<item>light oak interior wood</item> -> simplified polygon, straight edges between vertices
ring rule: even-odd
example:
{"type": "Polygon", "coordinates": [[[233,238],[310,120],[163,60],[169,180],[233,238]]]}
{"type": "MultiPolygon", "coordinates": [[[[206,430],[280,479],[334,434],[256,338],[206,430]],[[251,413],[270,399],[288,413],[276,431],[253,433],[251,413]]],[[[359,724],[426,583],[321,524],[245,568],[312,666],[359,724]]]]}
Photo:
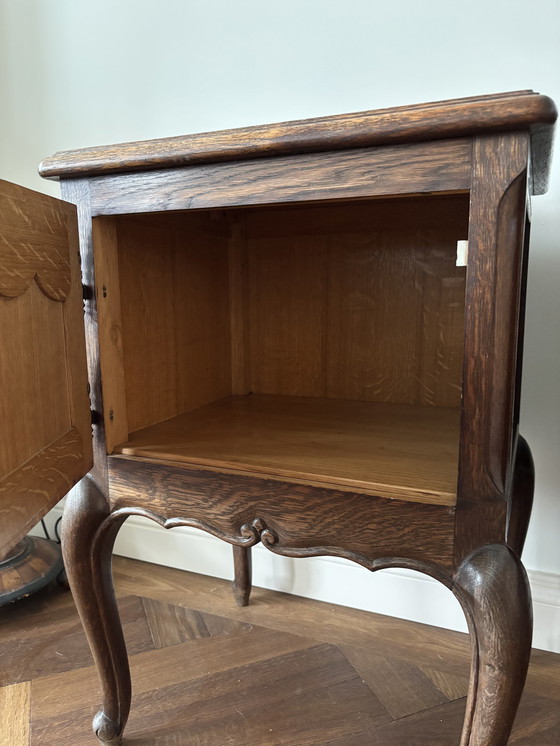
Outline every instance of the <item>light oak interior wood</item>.
{"type": "Polygon", "coordinates": [[[468,195],[443,196],[96,218],[95,243],[102,373],[122,383],[111,389],[111,406],[105,410],[106,430],[122,435],[126,426],[133,439],[121,447],[122,437],[110,437],[107,450],[148,455],[196,463],[235,464],[240,468],[370,490],[378,494],[451,504],[455,501],[463,344],[465,269],[455,266],[456,241],[467,237],[468,195]],[[381,466],[370,453],[383,447],[385,437],[392,445],[391,465],[381,466]],[[298,452],[310,436],[323,443],[329,457],[321,457],[319,445],[312,443],[310,452],[298,452]],[[351,406],[353,402],[406,405],[379,409],[351,406]],[[193,433],[201,428],[214,433],[205,446],[193,433]],[[348,442],[336,443],[336,416],[348,442]],[[271,408],[269,449],[266,445],[266,407],[271,408]],[[282,396],[293,417],[282,419],[282,396]],[[271,397],[227,398],[254,393],[271,397]],[[268,402],[264,410],[246,402],[268,402]],[[251,434],[261,432],[262,447],[251,434]]]}
{"type": "Polygon", "coordinates": [[[26,746],[30,743],[31,685],[30,680],[8,686],[0,687],[0,710],[2,714],[2,732],[0,736],[0,746],[26,746]]]}
{"type": "Polygon", "coordinates": [[[439,408],[313,398],[259,395],[229,397],[132,434],[128,442],[116,447],[117,452],[128,455],[223,468],[352,488],[384,497],[414,500],[436,504],[453,505],[456,498],[459,410],[455,408],[439,408]]]}

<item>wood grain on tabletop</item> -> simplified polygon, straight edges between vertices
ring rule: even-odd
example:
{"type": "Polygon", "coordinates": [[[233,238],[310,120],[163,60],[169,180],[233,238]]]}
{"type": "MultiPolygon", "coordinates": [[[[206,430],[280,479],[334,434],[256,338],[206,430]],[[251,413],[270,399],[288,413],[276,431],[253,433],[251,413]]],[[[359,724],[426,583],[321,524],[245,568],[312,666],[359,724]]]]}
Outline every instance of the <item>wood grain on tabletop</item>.
{"type": "Polygon", "coordinates": [[[546,179],[549,163],[553,127],[557,114],[555,105],[548,97],[526,90],[369,111],[207,133],[97,147],[58,153],[42,162],[39,172],[46,177],[89,175],[164,167],[266,156],[361,147],[428,139],[457,137],[501,130],[528,129],[532,131],[536,184],[546,190],[546,179]]]}

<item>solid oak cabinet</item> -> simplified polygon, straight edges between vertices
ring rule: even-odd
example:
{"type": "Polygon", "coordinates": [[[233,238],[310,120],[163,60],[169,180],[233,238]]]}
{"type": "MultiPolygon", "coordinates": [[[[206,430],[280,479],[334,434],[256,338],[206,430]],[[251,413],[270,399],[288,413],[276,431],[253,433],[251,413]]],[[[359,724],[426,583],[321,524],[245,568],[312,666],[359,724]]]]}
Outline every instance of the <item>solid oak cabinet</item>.
{"type": "Polygon", "coordinates": [[[2,441],[1,514],[38,517],[90,468],[88,433],[92,421],[94,467],[66,501],[62,546],[72,589],[101,675],[103,704],[93,727],[104,744],[119,743],[131,703],[128,663],[110,579],[110,554],[118,529],[129,515],[148,516],[167,528],[183,524],[201,528],[233,544],[237,603],[248,603],[251,580],[250,547],[261,540],[271,551],[294,557],[328,554],[348,558],[371,570],[392,566],[413,568],[437,578],[454,592],[465,611],[474,644],[471,683],[461,745],[506,744],[526,675],[531,642],[531,595],[520,558],[531,508],[533,471],[530,449],[518,431],[520,384],[529,224],[528,196],[545,192],[555,107],[548,98],[527,91],[56,154],[40,164],[43,176],[61,178],[64,199],[77,205],[91,406],[87,403],[83,353],[76,329],[79,306],[72,208],[50,199],[7,186],[8,240],[0,244],[0,325],[10,342],[1,367],[12,388],[2,395],[2,415],[19,434],[9,447],[2,441]],[[60,484],[49,483],[47,468],[61,473],[72,467],[60,484]],[[42,498],[30,497],[35,476],[41,482],[42,498]],[[35,217],[45,218],[48,232],[35,232],[35,217]],[[61,251],[62,236],[70,235],[70,250],[61,251]],[[9,233],[18,215],[24,224],[9,233]]]}

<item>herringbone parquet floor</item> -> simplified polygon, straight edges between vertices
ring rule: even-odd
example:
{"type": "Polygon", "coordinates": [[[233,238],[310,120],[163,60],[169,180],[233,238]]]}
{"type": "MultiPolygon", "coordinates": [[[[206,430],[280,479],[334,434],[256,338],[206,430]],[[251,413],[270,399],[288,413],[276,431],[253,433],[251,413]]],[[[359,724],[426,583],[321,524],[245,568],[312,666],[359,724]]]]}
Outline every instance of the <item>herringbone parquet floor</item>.
{"type": "MultiPolygon", "coordinates": [[[[243,746],[449,746],[458,744],[466,692],[469,661],[468,639],[464,635],[254,588],[250,608],[235,608],[228,582],[116,557],[115,579],[131,660],[134,696],[123,746],[243,746]]],[[[53,588],[1,611],[0,624],[1,678],[0,682],[1,746],[85,746],[96,743],[89,726],[99,701],[97,678],[70,594],[53,588]]],[[[528,683],[510,743],[528,746],[560,745],[560,656],[534,651],[528,683]]]]}

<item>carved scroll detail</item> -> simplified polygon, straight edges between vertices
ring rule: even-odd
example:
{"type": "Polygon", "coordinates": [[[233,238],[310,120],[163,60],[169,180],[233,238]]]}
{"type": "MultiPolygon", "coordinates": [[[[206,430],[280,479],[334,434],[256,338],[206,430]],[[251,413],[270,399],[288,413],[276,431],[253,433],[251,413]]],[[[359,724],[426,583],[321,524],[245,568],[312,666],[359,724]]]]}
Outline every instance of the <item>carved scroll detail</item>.
{"type": "Polygon", "coordinates": [[[240,527],[239,534],[230,533],[197,519],[181,518],[167,518],[151,510],[129,506],[115,509],[98,529],[101,534],[114,522],[122,522],[128,517],[133,515],[150,519],[167,529],[181,526],[198,528],[218,538],[236,546],[251,547],[261,542],[266,548],[276,554],[289,557],[298,558],[321,556],[332,556],[350,560],[372,571],[390,568],[404,568],[421,572],[432,577],[448,587],[452,586],[452,577],[435,564],[404,557],[371,557],[336,546],[321,546],[301,547],[285,546],[277,532],[270,528],[262,518],[256,518],[240,527]]]}

